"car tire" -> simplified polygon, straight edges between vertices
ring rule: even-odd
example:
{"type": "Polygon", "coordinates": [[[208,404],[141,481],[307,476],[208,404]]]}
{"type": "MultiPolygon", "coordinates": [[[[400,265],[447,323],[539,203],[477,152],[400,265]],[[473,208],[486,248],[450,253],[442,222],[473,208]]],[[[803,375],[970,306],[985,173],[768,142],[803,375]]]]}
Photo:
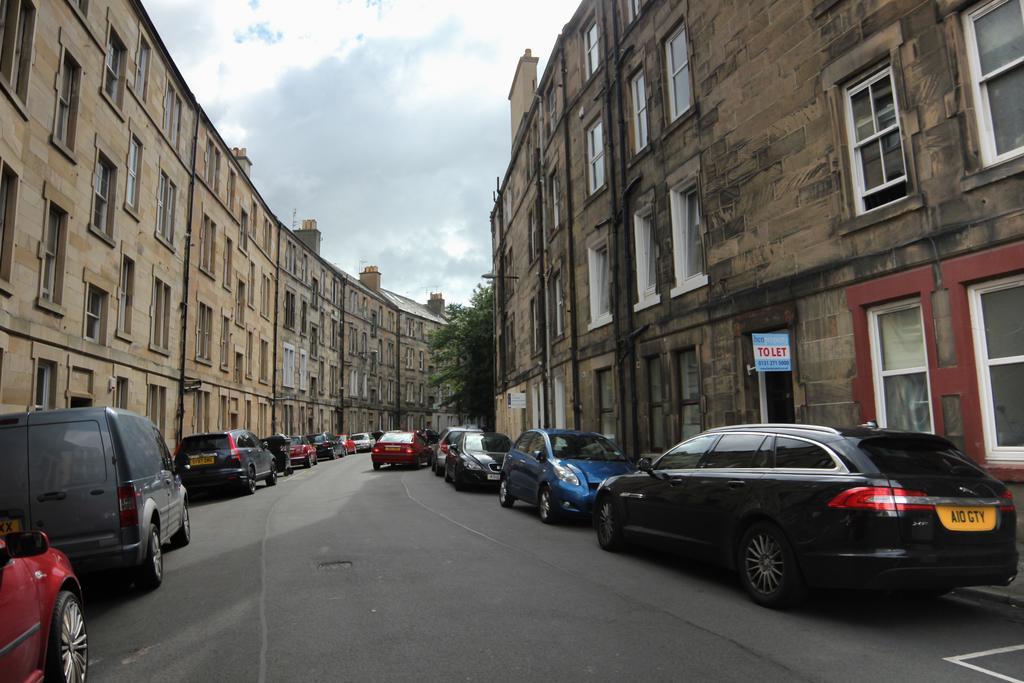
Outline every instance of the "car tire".
{"type": "Polygon", "coordinates": [[[556,524],[558,520],[558,513],[553,501],[551,492],[549,486],[543,486],[540,491],[538,498],[538,514],[542,522],[546,524],[556,524]]]}
{"type": "Polygon", "coordinates": [[[599,501],[594,521],[596,531],[600,547],[606,551],[615,552],[622,549],[625,545],[623,537],[622,525],[619,513],[611,496],[606,495],[599,501]]]}
{"type": "Polygon", "coordinates": [[[285,476],[290,476],[295,473],[294,472],[294,468],[290,465],[292,464],[288,464],[286,467],[285,472],[285,476]]]}
{"type": "Polygon", "coordinates": [[[312,462],[308,455],[305,458],[303,468],[308,469],[312,467],[312,462]]]}
{"type": "Polygon", "coordinates": [[[456,468],[453,474],[453,483],[455,490],[461,492],[466,490],[466,485],[463,479],[460,475],[458,469],[456,468]]]}
{"type": "Polygon", "coordinates": [[[244,482],[240,491],[240,495],[246,496],[255,494],[256,488],[256,477],[255,468],[250,467],[248,473],[246,481],[244,482]]]}
{"type": "Polygon", "coordinates": [[[373,463],[373,469],[376,470],[380,470],[381,466],[381,463],[373,463]]]}
{"type": "Polygon", "coordinates": [[[444,480],[449,483],[453,483],[453,478],[449,475],[447,466],[446,464],[444,471],[444,480]]]}
{"type": "Polygon", "coordinates": [[[441,468],[439,468],[436,462],[435,463],[432,469],[435,476],[439,477],[443,476],[443,472],[441,468]]]}
{"type": "Polygon", "coordinates": [[[57,595],[52,614],[46,650],[45,673],[45,680],[72,683],[83,682],[87,679],[88,663],[88,639],[82,604],[77,595],[67,590],[61,590],[57,595]]]}
{"type": "Polygon", "coordinates": [[[154,590],[161,585],[163,577],[163,557],[159,534],[159,527],[151,522],[149,526],[146,556],[142,564],[135,569],[135,582],[138,587],[144,590],[154,590]]]}
{"type": "Polygon", "coordinates": [[[275,468],[271,466],[270,472],[266,479],[266,486],[274,486],[277,484],[277,480],[278,476],[275,468]]]}
{"type": "Polygon", "coordinates": [[[741,583],[756,604],[771,608],[783,608],[795,605],[806,597],[806,587],[793,550],[781,529],[776,525],[766,522],[754,523],[744,534],[737,549],[737,564],[741,583]]]}
{"type": "Polygon", "coordinates": [[[189,545],[191,536],[189,510],[187,500],[183,502],[182,520],[182,524],[178,531],[172,536],[170,541],[173,548],[179,548],[189,545]]]}
{"type": "Polygon", "coordinates": [[[498,493],[499,503],[503,508],[511,508],[517,499],[509,493],[508,486],[507,477],[502,477],[500,480],[498,493]]]}

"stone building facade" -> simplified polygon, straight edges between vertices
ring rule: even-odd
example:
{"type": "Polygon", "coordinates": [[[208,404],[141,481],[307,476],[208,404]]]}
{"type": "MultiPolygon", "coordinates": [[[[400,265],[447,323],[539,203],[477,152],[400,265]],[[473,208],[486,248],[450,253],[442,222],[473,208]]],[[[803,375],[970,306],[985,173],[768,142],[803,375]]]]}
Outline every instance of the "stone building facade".
{"type": "MultiPolygon", "coordinates": [[[[253,184],[246,150],[229,147],[194,98],[140,1],[94,2],[6,0],[0,50],[0,413],[108,404],[150,416],[172,447],[184,434],[244,426],[262,434],[273,431],[308,432],[349,429],[343,410],[345,352],[345,290],[355,280],[320,256],[320,235],[314,220],[293,231],[279,221],[253,184]]],[[[397,425],[400,413],[397,385],[394,405],[378,402],[375,410],[397,425]]],[[[381,293],[377,304],[391,310],[396,347],[399,309],[381,293]]]]}
{"type": "Polygon", "coordinates": [[[1004,480],[1024,480],[1024,339],[1015,323],[1024,307],[1024,129],[1018,114],[1024,33],[1020,2],[936,0],[758,0],[754,2],[585,0],[565,27],[539,80],[531,54],[519,62],[512,90],[513,150],[492,214],[493,260],[497,278],[498,428],[511,433],[538,423],[608,432],[633,454],[656,453],[705,427],[758,421],[851,424],[863,422],[945,434],[1004,480]],[[789,372],[756,372],[753,334],[786,333],[793,367],[789,372]],[[509,394],[527,394],[527,409],[509,408],[509,394]],[[538,97],[516,97],[524,88],[538,97]]]}

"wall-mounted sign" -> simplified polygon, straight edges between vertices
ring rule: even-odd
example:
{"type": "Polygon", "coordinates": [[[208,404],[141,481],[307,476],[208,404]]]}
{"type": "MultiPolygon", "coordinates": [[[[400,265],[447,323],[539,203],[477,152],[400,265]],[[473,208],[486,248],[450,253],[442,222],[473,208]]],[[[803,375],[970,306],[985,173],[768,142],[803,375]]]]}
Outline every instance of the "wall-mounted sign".
{"type": "Polygon", "coordinates": [[[792,370],[790,346],[790,338],[788,333],[756,333],[752,335],[755,364],[756,370],[760,372],[783,372],[792,370]]]}
{"type": "Polygon", "coordinates": [[[507,392],[507,406],[509,409],[516,408],[525,409],[527,405],[526,396],[526,392],[507,392]]]}

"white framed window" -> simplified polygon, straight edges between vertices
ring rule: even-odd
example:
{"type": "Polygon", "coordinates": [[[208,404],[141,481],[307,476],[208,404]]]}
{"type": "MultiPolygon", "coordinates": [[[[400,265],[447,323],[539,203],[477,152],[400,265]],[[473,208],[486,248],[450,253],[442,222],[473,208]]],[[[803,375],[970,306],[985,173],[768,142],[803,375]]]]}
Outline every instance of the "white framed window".
{"type": "Polygon", "coordinates": [[[49,208],[45,233],[41,244],[42,254],[41,283],[40,298],[54,304],[60,304],[62,300],[64,268],[67,228],[67,213],[51,202],[49,208]]]}
{"type": "Polygon", "coordinates": [[[285,387],[294,388],[295,384],[295,349],[292,345],[285,343],[283,347],[282,383],[285,387]]]}
{"type": "Polygon", "coordinates": [[[52,409],[56,407],[55,401],[56,393],[56,380],[57,368],[55,362],[44,360],[38,360],[36,368],[35,386],[34,397],[34,409],[38,411],[52,409]]]}
{"type": "Polygon", "coordinates": [[[159,181],[157,205],[157,221],[156,234],[168,243],[173,243],[177,193],[177,187],[162,170],[159,181]]]}
{"type": "Polygon", "coordinates": [[[104,232],[108,237],[113,235],[114,214],[111,208],[115,199],[114,189],[116,182],[116,170],[114,166],[101,152],[97,157],[94,181],[94,192],[92,225],[99,231],[104,232]]]}
{"type": "Polygon", "coordinates": [[[561,336],[564,332],[564,297],[562,287],[562,281],[561,272],[557,271],[552,277],[550,285],[552,327],[553,327],[555,337],[561,336]]]}
{"type": "Polygon", "coordinates": [[[162,123],[162,130],[173,146],[177,147],[180,131],[180,127],[182,104],[181,97],[169,82],[166,88],[163,106],[162,123]]]}
{"type": "Polygon", "coordinates": [[[0,4],[0,76],[5,78],[11,89],[23,103],[27,100],[28,84],[31,68],[35,30],[35,5],[28,0],[3,0],[0,4]]]}
{"type": "Polygon", "coordinates": [[[145,101],[147,90],[147,82],[150,52],[150,47],[148,43],[144,38],[140,38],[139,44],[136,57],[136,71],[133,86],[137,94],[145,101]]]}
{"type": "MultiPolygon", "coordinates": [[[[211,308],[204,304],[200,303],[198,309],[197,325],[196,358],[202,360],[209,361],[211,350],[212,318],[213,313],[211,308]]],[[[222,329],[222,355],[224,352],[224,334],[222,329]]],[[[156,288],[154,288],[154,301],[157,296],[156,288]]],[[[154,329],[157,323],[154,319],[154,329]]]]}
{"type": "Polygon", "coordinates": [[[689,70],[687,38],[685,28],[681,26],[666,42],[666,62],[669,96],[669,107],[670,121],[674,121],[691,108],[692,97],[689,70]]]}
{"type": "Polygon", "coordinates": [[[54,139],[69,149],[73,149],[75,143],[81,69],[79,65],[65,49],[63,58],[58,91],[54,130],[54,139]]]}
{"type": "Polygon", "coordinates": [[[633,222],[636,259],[636,270],[637,302],[634,307],[635,312],[660,302],[657,292],[657,269],[656,246],[650,214],[640,213],[634,215],[633,222]]]}
{"type": "Polygon", "coordinates": [[[148,385],[147,394],[147,416],[162,433],[166,430],[166,396],[167,392],[166,387],[154,385],[148,385]]]}
{"type": "Polygon", "coordinates": [[[126,335],[130,335],[132,330],[132,323],[134,307],[134,261],[127,256],[123,256],[121,270],[118,294],[118,306],[117,331],[126,335]]]}
{"type": "Polygon", "coordinates": [[[647,147],[649,135],[648,129],[647,106],[645,78],[644,74],[641,70],[632,80],[631,85],[633,108],[634,154],[647,147]]]}
{"type": "Polygon", "coordinates": [[[1024,98],[1024,0],[996,0],[978,5],[963,15],[965,37],[980,140],[983,164],[990,165],[1024,154],[1024,113],[1020,105],[1024,98]]]}
{"type": "Polygon", "coordinates": [[[590,323],[588,331],[612,322],[609,251],[606,244],[588,248],[590,323]]]}
{"type": "Polygon", "coordinates": [[[550,179],[550,184],[552,199],[552,227],[556,229],[560,227],[561,210],[560,183],[557,171],[551,174],[550,179]]]}
{"type": "Polygon", "coordinates": [[[641,0],[626,0],[627,8],[627,23],[634,21],[639,16],[641,9],[641,0]]]}
{"type": "Polygon", "coordinates": [[[851,172],[854,183],[857,213],[864,213],[907,196],[908,186],[898,107],[894,92],[891,69],[887,67],[848,87],[845,94],[847,136],[850,147],[851,172]]]}
{"type": "Polygon", "coordinates": [[[92,285],[88,285],[86,295],[85,317],[84,324],[84,338],[95,343],[104,343],[104,334],[105,312],[107,300],[107,293],[92,285]]]}
{"type": "Polygon", "coordinates": [[[1021,323],[1021,312],[1024,308],[1024,276],[1016,276],[977,285],[969,290],[976,359],[978,372],[986,455],[988,461],[1024,461],[1024,327],[1021,323]]]}
{"type": "Polygon", "coordinates": [[[594,21],[587,29],[584,34],[584,46],[585,56],[586,78],[590,78],[596,71],[600,65],[600,41],[598,24],[594,21]]]}
{"type": "Polygon", "coordinates": [[[123,91],[125,52],[124,44],[112,29],[108,38],[104,65],[103,92],[117,105],[121,105],[121,95],[123,91]]]}
{"type": "Polygon", "coordinates": [[[701,214],[697,188],[693,186],[673,188],[670,194],[670,209],[672,225],[673,253],[675,276],[675,286],[669,294],[676,296],[708,284],[708,278],[704,270],[704,262],[701,214]]]}
{"type": "Polygon", "coordinates": [[[220,366],[223,371],[227,371],[229,366],[230,340],[230,331],[231,321],[229,316],[223,314],[222,319],[220,342],[220,366]]]}
{"type": "Polygon", "coordinates": [[[115,383],[114,402],[114,406],[117,408],[127,410],[129,406],[129,379],[125,377],[116,377],[115,383]]]}
{"type": "Polygon", "coordinates": [[[880,427],[919,432],[933,432],[933,412],[930,397],[930,386],[922,310],[919,302],[915,299],[872,308],[868,313],[877,422],[880,427]]]}
{"type": "Polygon", "coordinates": [[[308,355],[306,349],[300,349],[300,356],[299,375],[300,389],[304,391],[308,389],[308,355]]]}
{"type": "MultiPolygon", "coordinates": [[[[154,276],[152,295],[152,317],[151,340],[154,347],[166,351],[171,347],[169,338],[171,310],[171,286],[154,276]]],[[[205,336],[206,354],[205,358],[209,359],[210,331],[212,324],[212,310],[207,309],[207,315],[205,336]]]]}
{"type": "Polygon", "coordinates": [[[126,202],[132,209],[138,209],[139,189],[139,176],[142,152],[142,144],[136,136],[132,135],[130,139],[129,149],[127,161],[127,175],[126,202]]]}
{"type": "Polygon", "coordinates": [[[599,120],[587,131],[587,150],[589,193],[593,193],[605,186],[605,154],[603,138],[603,122],[599,120]]]}

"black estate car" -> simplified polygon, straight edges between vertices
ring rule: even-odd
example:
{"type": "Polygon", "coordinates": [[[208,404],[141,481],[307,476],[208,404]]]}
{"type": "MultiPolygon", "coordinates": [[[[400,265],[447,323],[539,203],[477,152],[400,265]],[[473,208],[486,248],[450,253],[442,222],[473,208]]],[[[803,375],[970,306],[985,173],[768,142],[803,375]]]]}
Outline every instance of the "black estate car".
{"type": "Polygon", "coordinates": [[[277,472],[272,454],[252,432],[240,430],[191,435],[183,438],[175,457],[176,469],[187,489],[195,489],[227,486],[235,489],[242,494],[254,494],[257,480],[265,480],[267,487],[277,484],[277,472]]]}
{"type": "Polygon", "coordinates": [[[782,607],[802,599],[806,586],[843,588],[904,589],[940,595],[958,586],[1008,584],[1016,576],[1018,555],[1015,544],[1015,507],[1010,491],[946,440],[937,436],[864,427],[840,430],[804,425],[749,425],[709,430],[680,444],[653,461],[642,457],[638,472],[606,480],[599,489],[593,518],[600,546],[614,551],[628,541],[651,545],[736,569],[750,597],[763,606],[782,607]]]}

